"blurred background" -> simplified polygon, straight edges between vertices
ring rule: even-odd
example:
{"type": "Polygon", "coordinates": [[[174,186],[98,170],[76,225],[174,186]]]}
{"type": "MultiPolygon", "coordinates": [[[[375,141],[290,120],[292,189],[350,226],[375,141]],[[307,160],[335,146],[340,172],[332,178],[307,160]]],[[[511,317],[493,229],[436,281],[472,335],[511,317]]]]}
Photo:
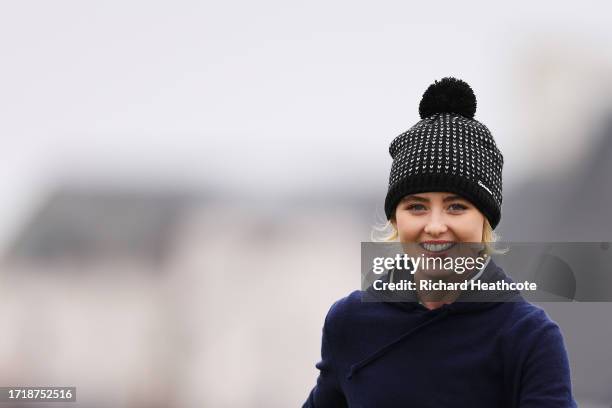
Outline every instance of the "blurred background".
{"type": "MultiPolygon", "coordinates": [[[[0,320],[4,324],[0,341],[0,386],[77,386],[77,407],[300,407],[316,380],[323,320],[332,303],[360,286],[360,241],[369,241],[372,227],[384,221],[383,207],[391,161],[387,148],[392,139],[417,122],[420,97],[430,83],[447,75],[464,79],[473,87],[479,104],[475,117],[490,128],[504,156],[504,207],[499,232],[508,241],[612,241],[612,30],[609,24],[610,6],[597,2],[517,2],[502,4],[480,1],[454,3],[321,1],[301,2],[233,2],[43,1],[5,2],[0,6],[0,157],[0,320]]],[[[562,328],[570,357],[575,395],[582,408],[612,406],[612,303],[542,303],[546,311],[562,328]]]]}

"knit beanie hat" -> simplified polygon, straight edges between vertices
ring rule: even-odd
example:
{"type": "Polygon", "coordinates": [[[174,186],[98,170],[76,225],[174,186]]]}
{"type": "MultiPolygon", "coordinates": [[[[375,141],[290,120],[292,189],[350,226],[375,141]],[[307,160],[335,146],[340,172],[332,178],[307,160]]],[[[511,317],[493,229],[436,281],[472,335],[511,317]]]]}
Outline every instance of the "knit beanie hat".
{"type": "Polygon", "coordinates": [[[393,217],[398,203],[407,195],[422,192],[448,191],[462,196],[478,208],[489,221],[493,229],[497,226],[501,218],[503,156],[497,147],[492,135],[485,125],[474,119],[476,108],[476,98],[470,86],[464,81],[448,76],[430,85],[423,95],[419,107],[420,121],[408,130],[395,138],[390,144],[389,152],[393,160],[390,174],[388,191],[385,202],[385,211],[388,220],[393,217]]]}

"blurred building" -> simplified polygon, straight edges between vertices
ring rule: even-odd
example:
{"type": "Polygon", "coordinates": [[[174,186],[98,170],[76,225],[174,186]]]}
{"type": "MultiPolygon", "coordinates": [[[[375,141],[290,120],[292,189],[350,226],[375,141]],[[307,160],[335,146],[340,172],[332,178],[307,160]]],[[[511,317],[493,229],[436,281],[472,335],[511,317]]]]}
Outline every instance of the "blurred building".
{"type": "Polygon", "coordinates": [[[22,385],[57,384],[77,386],[77,406],[150,407],[201,407],[276,406],[297,405],[315,376],[320,325],[328,304],[359,285],[359,242],[355,236],[366,238],[368,230],[359,223],[362,199],[339,198],[335,210],[297,197],[291,204],[254,208],[246,201],[240,203],[169,191],[144,192],[106,189],[63,187],[49,197],[6,252],[0,274],[0,316],[11,328],[0,339],[0,383],[22,385]],[[285,383],[280,393],[274,384],[285,383]]]}

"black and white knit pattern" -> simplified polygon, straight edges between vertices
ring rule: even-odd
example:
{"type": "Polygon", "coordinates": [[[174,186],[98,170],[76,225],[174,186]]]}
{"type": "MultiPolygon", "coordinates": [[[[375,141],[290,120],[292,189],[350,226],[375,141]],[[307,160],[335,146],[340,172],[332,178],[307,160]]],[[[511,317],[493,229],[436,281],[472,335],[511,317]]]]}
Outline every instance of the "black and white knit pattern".
{"type": "Polygon", "coordinates": [[[474,203],[489,220],[494,229],[501,219],[503,157],[487,127],[478,121],[453,113],[437,113],[423,119],[407,131],[394,139],[388,149],[393,160],[389,181],[389,188],[385,204],[385,209],[388,220],[394,215],[396,206],[405,195],[421,192],[434,191],[447,191],[462,195],[474,203]]]}

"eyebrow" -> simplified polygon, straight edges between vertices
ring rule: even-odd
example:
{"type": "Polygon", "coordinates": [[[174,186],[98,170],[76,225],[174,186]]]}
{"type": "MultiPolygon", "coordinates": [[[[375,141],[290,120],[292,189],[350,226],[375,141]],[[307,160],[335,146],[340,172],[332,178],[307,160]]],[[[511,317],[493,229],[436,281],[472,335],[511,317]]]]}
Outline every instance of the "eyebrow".
{"type": "MultiPolygon", "coordinates": [[[[412,201],[425,202],[429,202],[430,200],[424,197],[419,196],[415,195],[408,195],[401,200],[404,201],[412,201]]],[[[449,195],[451,196],[446,196],[443,200],[443,202],[445,202],[457,200],[464,200],[466,199],[462,197],[457,195],[449,195]]]]}

